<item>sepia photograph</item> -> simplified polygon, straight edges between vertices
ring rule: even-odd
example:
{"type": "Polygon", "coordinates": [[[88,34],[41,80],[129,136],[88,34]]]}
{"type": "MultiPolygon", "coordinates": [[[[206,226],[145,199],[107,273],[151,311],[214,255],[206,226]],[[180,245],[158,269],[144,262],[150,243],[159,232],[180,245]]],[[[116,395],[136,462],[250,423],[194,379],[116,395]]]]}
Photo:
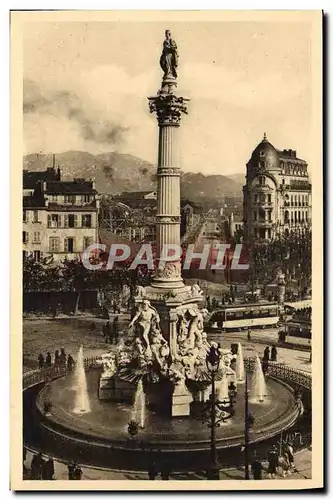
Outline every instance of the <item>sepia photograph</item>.
{"type": "Polygon", "coordinates": [[[323,278],[322,11],[63,11],[11,11],[11,490],[303,490],[324,487],[323,436],[323,278]]]}

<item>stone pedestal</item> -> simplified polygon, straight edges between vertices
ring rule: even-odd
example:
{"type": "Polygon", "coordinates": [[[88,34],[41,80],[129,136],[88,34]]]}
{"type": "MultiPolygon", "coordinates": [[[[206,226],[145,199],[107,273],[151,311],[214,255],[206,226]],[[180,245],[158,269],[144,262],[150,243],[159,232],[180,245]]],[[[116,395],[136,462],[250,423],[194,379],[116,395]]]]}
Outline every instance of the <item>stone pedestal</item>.
{"type": "Polygon", "coordinates": [[[192,401],[192,397],[191,394],[185,385],[185,383],[180,383],[175,386],[174,391],[172,396],[172,400],[171,417],[181,417],[190,415],[190,405],[192,401]]]}

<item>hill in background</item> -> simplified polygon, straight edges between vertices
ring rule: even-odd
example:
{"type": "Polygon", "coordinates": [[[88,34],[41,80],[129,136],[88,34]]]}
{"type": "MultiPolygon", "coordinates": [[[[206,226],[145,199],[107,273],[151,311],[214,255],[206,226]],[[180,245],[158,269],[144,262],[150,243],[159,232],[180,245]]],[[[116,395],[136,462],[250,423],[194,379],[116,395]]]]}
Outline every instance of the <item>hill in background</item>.
{"type": "MultiPolygon", "coordinates": [[[[127,191],[144,191],[155,190],[157,181],[156,172],[156,166],[146,161],[129,154],[111,153],[104,153],[97,155],[79,151],[70,151],[56,154],[56,166],[60,166],[64,179],[81,178],[91,178],[96,180],[96,189],[101,193],[115,195],[127,191]]],[[[181,177],[181,197],[196,201],[218,201],[226,195],[240,195],[245,178],[241,173],[233,176],[213,175],[205,175],[198,173],[182,172],[181,177]]],[[[23,158],[23,169],[34,171],[44,170],[52,165],[52,155],[36,154],[30,154],[23,158]]]]}

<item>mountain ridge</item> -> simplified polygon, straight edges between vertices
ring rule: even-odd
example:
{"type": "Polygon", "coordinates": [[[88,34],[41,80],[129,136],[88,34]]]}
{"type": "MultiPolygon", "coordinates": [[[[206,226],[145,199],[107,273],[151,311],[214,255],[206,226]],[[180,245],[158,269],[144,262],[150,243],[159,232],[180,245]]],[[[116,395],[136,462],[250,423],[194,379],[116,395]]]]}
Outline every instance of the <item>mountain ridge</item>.
{"type": "MultiPolygon", "coordinates": [[[[114,195],[127,191],[143,191],[156,190],[157,184],[156,165],[130,154],[112,152],[95,155],[89,152],[77,151],[69,151],[55,154],[55,166],[61,169],[63,179],[80,178],[94,178],[96,182],[96,188],[100,193],[114,195]]],[[[227,176],[217,174],[205,175],[201,173],[181,172],[181,196],[193,201],[204,200],[216,201],[227,195],[233,194],[238,195],[242,193],[242,184],[227,176]]],[[[53,166],[53,159],[52,155],[33,153],[23,157],[23,166],[24,170],[40,171],[53,166]]]]}

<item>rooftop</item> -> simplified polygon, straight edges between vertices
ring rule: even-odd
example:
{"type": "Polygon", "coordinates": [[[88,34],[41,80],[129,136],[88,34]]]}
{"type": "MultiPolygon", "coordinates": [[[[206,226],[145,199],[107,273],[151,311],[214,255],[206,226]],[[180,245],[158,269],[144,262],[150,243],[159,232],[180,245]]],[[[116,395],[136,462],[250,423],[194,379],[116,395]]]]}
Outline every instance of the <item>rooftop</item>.
{"type": "Polygon", "coordinates": [[[47,195],[48,194],[95,194],[96,190],[94,187],[94,181],[87,181],[83,179],[75,179],[72,181],[55,181],[47,182],[45,191],[47,195]]]}

